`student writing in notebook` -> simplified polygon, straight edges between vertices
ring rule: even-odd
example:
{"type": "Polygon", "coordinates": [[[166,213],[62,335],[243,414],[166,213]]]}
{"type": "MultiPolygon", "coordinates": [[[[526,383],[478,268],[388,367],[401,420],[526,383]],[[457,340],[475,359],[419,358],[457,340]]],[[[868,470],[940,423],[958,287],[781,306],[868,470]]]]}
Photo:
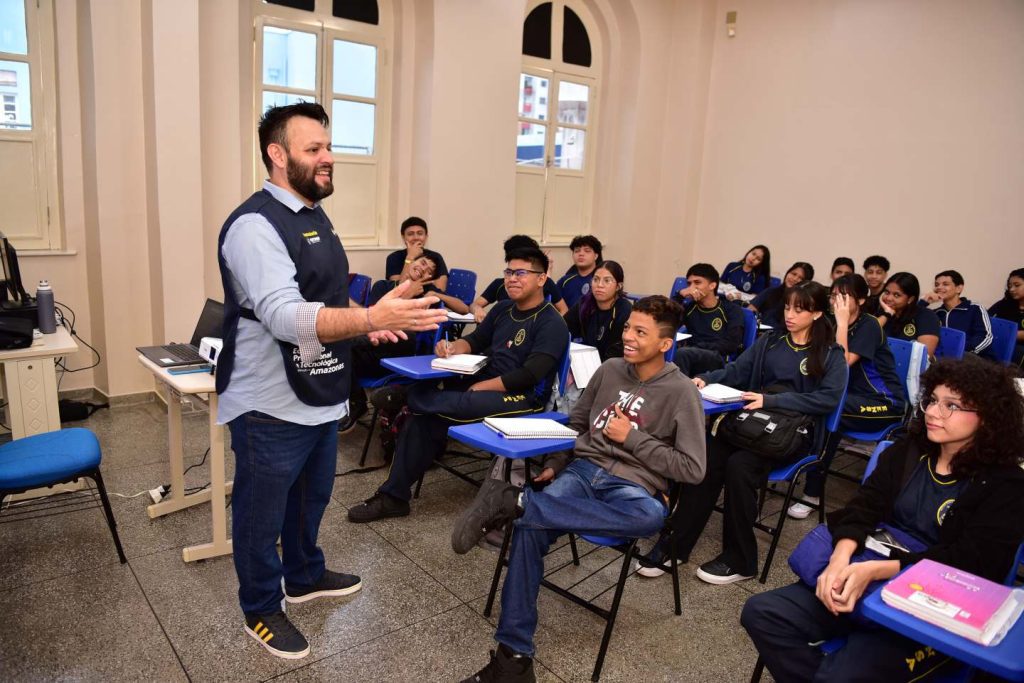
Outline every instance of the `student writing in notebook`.
{"type": "Polygon", "coordinates": [[[509,417],[542,411],[550,395],[557,364],[568,348],[568,331],[562,316],[543,297],[543,284],[547,280],[548,258],[537,248],[523,248],[509,253],[504,276],[504,285],[510,298],[496,304],[472,333],[454,342],[440,340],[434,351],[439,357],[470,352],[489,356],[489,363],[475,375],[460,375],[441,381],[422,381],[408,389],[407,400],[394,391],[394,404],[381,407],[394,409],[406,401],[412,414],[398,434],[395,454],[387,479],[372,497],[348,510],[349,522],[364,523],[383,518],[409,515],[412,488],[444,450],[449,426],[480,420],[489,416],[509,417]]]}
{"type": "Polygon", "coordinates": [[[591,290],[565,314],[565,319],[573,340],[578,339],[584,344],[597,348],[602,362],[609,358],[622,356],[622,332],[632,309],[632,304],[629,299],[625,298],[623,289],[624,275],[622,267],[616,261],[606,261],[593,272],[591,290]]]}
{"type": "Polygon", "coordinates": [[[1024,406],[1016,392],[1010,370],[968,355],[962,360],[940,360],[922,376],[922,398],[908,435],[882,452],[876,468],[845,507],[827,514],[831,543],[823,551],[830,551],[814,586],[800,582],[749,598],[740,620],[776,681],[927,681],[931,671],[948,672],[953,665],[946,656],[887,629],[866,627],[850,617],[873,581],[887,579],[920,559],[929,559],[1003,583],[1019,543],[1024,536],[1024,477],[1019,446],[1024,440],[1024,406]],[[924,549],[918,552],[892,551],[891,559],[855,561],[853,557],[863,551],[865,540],[882,522],[913,537],[924,549]],[[839,650],[824,655],[819,644],[844,635],[847,641],[839,650]]]}
{"type": "Polygon", "coordinates": [[[693,335],[684,342],[685,346],[676,352],[675,361],[685,375],[692,377],[704,372],[723,367],[725,356],[741,351],[744,328],[744,317],[742,309],[738,304],[718,295],[719,275],[714,267],[704,262],[692,265],[687,272],[687,287],[676,293],[676,298],[690,302],[685,305],[684,320],[686,332],[693,335]]]}
{"type": "Polygon", "coordinates": [[[538,595],[546,551],[558,537],[568,532],[632,538],[652,535],[662,527],[666,510],[664,496],[671,481],[696,483],[704,476],[705,454],[702,407],[697,390],[673,365],[664,362],[664,353],[672,346],[681,317],[678,305],[659,295],[637,301],[623,334],[624,356],[602,364],[570,416],[569,426],[580,432],[571,456],[548,457],[536,483],[552,482],[544,489],[520,488],[495,479],[486,479],[473,502],[458,519],[452,534],[452,548],[461,555],[470,551],[488,530],[511,521],[514,526],[496,636],[498,647],[481,671],[463,681],[534,681],[533,664],[538,595]]]}

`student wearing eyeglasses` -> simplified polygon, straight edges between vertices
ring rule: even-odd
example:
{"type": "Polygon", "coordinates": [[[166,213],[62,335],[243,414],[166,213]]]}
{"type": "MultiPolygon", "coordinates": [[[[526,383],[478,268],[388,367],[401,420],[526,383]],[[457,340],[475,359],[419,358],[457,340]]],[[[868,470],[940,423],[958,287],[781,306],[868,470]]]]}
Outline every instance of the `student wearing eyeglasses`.
{"type": "MultiPolygon", "coordinates": [[[[488,306],[494,303],[507,300],[509,297],[503,277],[498,277],[489,284],[474,301],[470,307],[470,311],[474,316],[477,323],[482,322],[486,315],[488,306]]],[[[556,282],[548,276],[543,285],[543,295],[556,309],[560,315],[564,315],[569,309],[556,282]]],[[[506,261],[510,252],[522,248],[530,248],[539,249],[539,244],[531,237],[527,235],[513,235],[506,240],[503,245],[506,261]]]]}
{"type": "Polygon", "coordinates": [[[814,587],[802,582],[750,597],[742,610],[741,621],[775,681],[925,681],[933,670],[950,666],[947,656],[887,629],[867,627],[850,616],[873,582],[886,580],[918,560],[930,559],[997,582],[1004,582],[1024,533],[1024,482],[1020,446],[1024,441],[1024,405],[1014,385],[1012,369],[966,355],[962,360],[941,359],[922,375],[922,399],[907,435],[882,452],[876,468],[845,507],[828,514],[828,528],[834,548],[814,587]],[[865,540],[882,522],[914,539],[923,550],[909,553],[893,548],[888,559],[850,561],[864,550],[865,540]],[[842,635],[848,638],[842,648],[825,656],[819,644],[842,635]]]}
{"type": "MultiPolygon", "coordinates": [[[[420,382],[411,386],[406,397],[399,390],[390,390],[391,404],[381,406],[393,410],[407,403],[412,414],[398,433],[394,458],[387,479],[372,497],[347,511],[349,522],[362,523],[409,514],[412,488],[445,449],[448,428],[452,425],[478,421],[490,416],[514,417],[542,411],[549,398],[558,362],[567,350],[568,332],[565,322],[554,306],[544,300],[543,287],[547,280],[548,258],[541,250],[527,247],[509,252],[503,282],[510,299],[496,304],[472,333],[451,343],[446,340],[439,341],[434,352],[441,357],[470,353],[489,356],[489,362],[477,374],[420,382]]],[[[382,405],[374,395],[375,405],[382,405]]]]}

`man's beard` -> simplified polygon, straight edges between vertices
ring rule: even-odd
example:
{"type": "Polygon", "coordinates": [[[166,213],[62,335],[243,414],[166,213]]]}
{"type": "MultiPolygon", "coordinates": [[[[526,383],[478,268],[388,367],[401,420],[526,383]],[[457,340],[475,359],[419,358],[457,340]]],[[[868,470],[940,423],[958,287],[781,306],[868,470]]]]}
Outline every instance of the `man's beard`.
{"type": "Polygon", "coordinates": [[[316,176],[317,166],[309,167],[297,162],[288,154],[286,171],[289,184],[300,194],[311,201],[316,202],[331,195],[334,189],[329,175],[327,184],[322,186],[317,183],[316,176]]]}

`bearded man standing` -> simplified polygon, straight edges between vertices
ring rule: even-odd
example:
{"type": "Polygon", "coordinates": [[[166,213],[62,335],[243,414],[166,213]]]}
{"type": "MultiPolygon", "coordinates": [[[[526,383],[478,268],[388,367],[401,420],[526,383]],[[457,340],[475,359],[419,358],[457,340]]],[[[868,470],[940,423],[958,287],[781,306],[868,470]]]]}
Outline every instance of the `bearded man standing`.
{"type": "Polygon", "coordinates": [[[348,309],[348,265],[345,251],[319,201],[333,193],[333,163],[326,111],[318,104],[306,102],[268,109],[259,123],[260,151],[270,179],[227,218],[219,237],[218,258],[225,296],[224,347],[218,359],[216,385],[219,396],[218,423],[229,425],[236,464],[232,503],[233,550],[245,631],[275,656],[295,660],[309,654],[308,641],[284,614],[282,599],[290,604],[353,593],[362,587],[359,577],[326,569],[323,551],[317,546],[318,529],[333,487],[336,464],[338,420],[347,414],[350,369],[349,339],[367,333],[375,344],[406,337],[400,330],[430,331],[446,318],[445,312],[428,310],[437,298],[402,299],[406,282],[368,309],[348,309]],[[280,536],[282,549],[280,557],[275,544],[280,536]]]}

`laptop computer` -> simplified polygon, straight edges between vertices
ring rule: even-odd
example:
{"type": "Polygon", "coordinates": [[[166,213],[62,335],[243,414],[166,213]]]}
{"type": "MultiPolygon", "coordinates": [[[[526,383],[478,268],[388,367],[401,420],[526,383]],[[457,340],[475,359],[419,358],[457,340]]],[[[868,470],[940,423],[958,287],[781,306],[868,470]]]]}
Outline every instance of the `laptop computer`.
{"type": "Polygon", "coordinates": [[[221,338],[224,317],[223,304],[207,298],[189,344],[173,343],[161,346],[137,347],[138,352],[158,366],[168,368],[203,364],[208,362],[199,355],[199,346],[203,337],[221,338]]]}

